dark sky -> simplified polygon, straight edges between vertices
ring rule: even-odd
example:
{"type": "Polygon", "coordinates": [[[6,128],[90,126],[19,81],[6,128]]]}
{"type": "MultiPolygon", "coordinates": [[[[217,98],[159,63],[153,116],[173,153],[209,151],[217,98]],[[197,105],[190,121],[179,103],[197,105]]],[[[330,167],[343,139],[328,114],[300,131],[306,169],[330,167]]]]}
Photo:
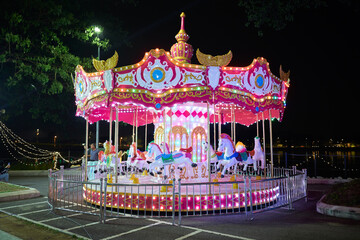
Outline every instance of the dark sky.
{"type": "MultiPolygon", "coordinates": [[[[110,14],[117,14],[124,23],[124,27],[129,33],[128,40],[132,43],[131,47],[124,45],[122,39],[112,39],[112,35],[116,28],[110,29],[105,29],[104,36],[111,40],[113,48],[103,54],[109,58],[116,49],[120,55],[119,66],[135,63],[142,59],[145,52],[157,47],[167,50],[176,42],[174,38],[180,28],[180,20],[179,15],[183,10],[186,14],[185,27],[190,37],[189,43],[196,49],[200,48],[202,52],[212,54],[224,54],[232,49],[233,57],[230,66],[245,66],[250,64],[255,57],[262,56],[269,60],[271,71],[279,77],[279,67],[281,63],[285,70],[291,69],[291,85],[289,92],[286,112],[282,123],[274,126],[280,135],[297,137],[312,136],[322,138],[359,138],[360,132],[355,116],[357,114],[359,82],[358,77],[359,62],[358,11],[358,5],[349,7],[345,4],[338,2],[329,3],[328,7],[323,7],[316,9],[301,9],[295,14],[295,18],[284,30],[278,31],[264,27],[264,35],[260,38],[255,27],[245,27],[246,17],[243,10],[237,6],[237,1],[179,1],[175,3],[168,1],[141,1],[137,7],[129,6],[114,11],[106,10],[110,14]]],[[[198,62],[195,55],[191,62],[198,62]]]]}
{"type": "MultiPolygon", "coordinates": [[[[169,51],[172,44],[176,43],[175,37],[180,27],[180,14],[183,10],[186,14],[185,28],[190,37],[189,42],[195,50],[199,47],[202,52],[214,55],[227,53],[230,49],[233,53],[233,58],[229,66],[248,66],[254,58],[261,56],[267,59],[270,64],[270,68],[275,75],[279,76],[279,67],[282,63],[284,71],[291,70],[291,80],[286,109],[283,122],[274,125],[274,135],[288,138],[302,138],[309,137],[322,139],[333,138],[337,139],[342,138],[360,140],[360,128],[357,121],[359,88],[359,69],[358,4],[354,2],[351,7],[338,1],[331,1],[328,6],[315,9],[301,9],[296,12],[294,21],[288,24],[285,29],[278,31],[268,28],[263,29],[264,34],[261,38],[253,26],[245,27],[246,19],[244,11],[237,6],[237,1],[202,1],[139,1],[136,6],[120,3],[115,7],[110,7],[104,1],[102,5],[97,1],[90,2],[85,8],[94,8],[99,12],[94,18],[94,23],[105,27],[103,35],[111,41],[112,48],[105,52],[101,52],[102,60],[112,56],[115,49],[119,54],[119,66],[132,64],[141,60],[146,52],[154,48],[162,48],[169,51]],[[120,37],[119,30],[120,22],[122,22],[121,28],[128,32],[128,37],[124,39],[120,37]],[[109,21],[109,15],[116,16],[117,22],[109,21]],[[131,46],[124,43],[129,41],[131,46]]],[[[78,53],[84,56],[97,56],[97,48],[75,49],[78,53]]],[[[192,62],[197,63],[196,56],[193,56],[192,62]]]]}

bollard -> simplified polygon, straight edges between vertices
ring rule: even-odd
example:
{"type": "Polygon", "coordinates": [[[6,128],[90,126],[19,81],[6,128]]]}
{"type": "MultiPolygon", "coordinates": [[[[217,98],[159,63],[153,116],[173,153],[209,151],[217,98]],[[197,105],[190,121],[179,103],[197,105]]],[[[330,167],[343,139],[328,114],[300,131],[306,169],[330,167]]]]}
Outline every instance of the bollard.
{"type": "Polygon", "coordinates": [[[285,168],[289,167],[288,166],[288,159],[287,152],[285,152],[285,168]]]}

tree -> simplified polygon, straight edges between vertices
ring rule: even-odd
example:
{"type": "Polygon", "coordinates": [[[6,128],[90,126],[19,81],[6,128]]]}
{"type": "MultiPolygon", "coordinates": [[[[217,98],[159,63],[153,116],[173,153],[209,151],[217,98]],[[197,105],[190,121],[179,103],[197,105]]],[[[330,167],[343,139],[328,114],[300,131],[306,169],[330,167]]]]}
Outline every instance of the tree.
{"type": "Polygon", "coordinates": [[[267,27],[276,30],[281,30],[285,28],[289,22],[293,22],[295,14],[299,9],[306,8],[315,8],[323,6],[326,6],[326,1],[322,0],[273,0],[269,1],[257,0],[239,0],[238,4],[244,11],[247,18],[246,26],[253,24],[258,31],[258,35],[261,36],[263,35],[263,29],[267,27]]]}
{"type": "Polygon", "coordinates": [[[61,124],[69,112],[74,112],[74,92],[71,74],[79,63],[92,72],[91,58],[82,58],[72,53],[69,46],[75,41],[81,42],[90,46],[94,44],[105,48],[109,46],[109,40],[101,40],[94,34],[94,28],[90,26],[88,21],[75,16],[66,6],[66,2],[61,5],[56,1],[52,0],[48,1],[35,0],[31,1],[12,0],[2,3],[0,11],[0,108],[6,108],[7,117],[14,117],[24,114],[29,114],[36,119],[40,118],[45,121],[61,124]]]}

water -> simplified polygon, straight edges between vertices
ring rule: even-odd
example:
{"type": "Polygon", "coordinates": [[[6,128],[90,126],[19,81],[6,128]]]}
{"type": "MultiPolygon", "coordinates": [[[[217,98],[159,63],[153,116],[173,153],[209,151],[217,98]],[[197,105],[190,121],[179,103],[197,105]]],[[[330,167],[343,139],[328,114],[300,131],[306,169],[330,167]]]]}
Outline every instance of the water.
{"type": "MultiPolygon", "coordinates": [[[[295,150],[285,151],[280,150],[274,152],[274,166],[285,167],[297,166],[298,169],[306,168],[310,177],[317,177],[334,178],[338,177],[347,178],[356,178],[360,177],[360,151],[332,151],[320,150],[308,151],[304,150],[294,149],[295,150]]],[[[267,155],[268,163],[271,156],[267,155]]]]}
{"type": "MultiPolygon", "coordinates": [[[[335,178],[339,177],[346,178],[360,178],[360,151],[343,151],[310,150],[295,148],[296,149],[274,150],[274,166],[279,167],[287,167],[296,166],[299,170],[306,168],[310,177],[314,177],[335,178]]],[[[69,155],[72,160],[80,158],[84,153],[83,147],[81,146],[77,148],[62,152],[60,153],[67,159],[69,155]]],[[[9,160],[14,168],[12,169],[34,169],[17,162],[9,156],[3,159],[9,160]]],[[[44,169],[52,166],[52,161],[48,164],[36,166],[35,169],[44,169]]],[[[65,164],[67,168],[70,166],[59,159],[58,166],[65,164]]],[[[269,149],[267,147],[267,163],[270,163],[269,149]]],[[[26,160],[27,163],[32,163],[32,160],[26,160]]]]}

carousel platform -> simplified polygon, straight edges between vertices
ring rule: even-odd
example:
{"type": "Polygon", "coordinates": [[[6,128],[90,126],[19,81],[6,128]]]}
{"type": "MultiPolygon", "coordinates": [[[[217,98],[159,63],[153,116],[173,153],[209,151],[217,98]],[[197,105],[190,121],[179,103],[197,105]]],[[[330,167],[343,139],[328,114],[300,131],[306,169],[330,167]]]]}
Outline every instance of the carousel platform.
{"type": "MultiPolygon", "coordinates": [[[[103,191],[103,197],[101,200],[99,184],[88,184],[83,186],[83,197],[86,202],[95,205],[100,205],[105,199],[107,208],[117,208],[121,211],[131,210],[167,212],[180,207],[182,212],[201,211],[214,211],[241,208],[248,206],[266,205],[271,205],[276,202],[278,196],[280,191],[280,184],[266,184],[266,182],[258,181],[255,177],[251,178],[251,189],[249,185],[250,181],[243,181],[243,176],[238,176],[234,183],[234,176],[227,176],[224,178],[219,178],[217,183],[202,182],[190,179],[181,181],[180,189],[177,181],[174,189],[171,184],[162,184],[158,182],[162,180],[152,176],[142,176],[140,175],[134,176],[139,180],[134,183],[134,179],[130,176],[118,176],[116,184],[113,176],[112,180],[107,182],[106,187],[103,191]]],[[[94,183],[100,183],[99,179],[90,181],[94,183]]],[[[213,179],[217,178],[215,174],[211,178],[213,179]]]]}

